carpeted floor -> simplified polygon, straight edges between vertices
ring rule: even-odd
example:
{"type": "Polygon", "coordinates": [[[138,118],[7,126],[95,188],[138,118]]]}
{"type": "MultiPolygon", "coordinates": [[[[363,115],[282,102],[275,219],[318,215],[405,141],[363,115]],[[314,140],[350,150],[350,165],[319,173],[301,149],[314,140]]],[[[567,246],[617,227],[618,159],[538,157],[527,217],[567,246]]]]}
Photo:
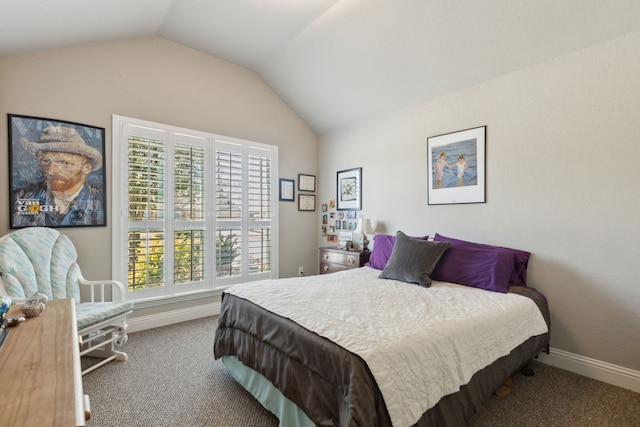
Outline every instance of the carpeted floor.
{"type": "MultiPolygon", "coordinates": [[[[213,335],[217,318],[211,317],[131,334],[125,348],[130,360],[126,362],[113,362],[83,377],[85,392],[91,397],[92,419],[86,424],[90,427],[166,426],[267,427],[278,427],[278,420],[231,378],[223,364],[212,357],[213,335]]],[[[518,374],[514,376],[510,392],[502,397],[494,396],[482,412],[476,415],[468,426],[474,427],[561,426],[640,427],[640,394],[581,376],[543,364],[534,362],[535,376],[527,377],[518,374]]]]}

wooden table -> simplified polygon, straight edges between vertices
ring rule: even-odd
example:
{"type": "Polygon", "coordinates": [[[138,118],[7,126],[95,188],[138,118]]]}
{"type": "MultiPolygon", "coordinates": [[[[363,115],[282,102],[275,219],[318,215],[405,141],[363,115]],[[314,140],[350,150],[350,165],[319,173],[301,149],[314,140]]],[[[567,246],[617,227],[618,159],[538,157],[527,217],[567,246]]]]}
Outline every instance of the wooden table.
{"type": "MultiPolygon", "coordinates": [[[[83,395],[75,306],[73,299],[47,301],[45,311],[39,316],[27,319],[19,325],[11,327],[4,343],[0,349],[0,380],[2,384],[2,392],[0,416],[0,424],[14,426],[84,426],[89,416],[88,402],[83,395]]],[[[12,306],[7,316],[22,315],[18,306],[12,306]]]]}

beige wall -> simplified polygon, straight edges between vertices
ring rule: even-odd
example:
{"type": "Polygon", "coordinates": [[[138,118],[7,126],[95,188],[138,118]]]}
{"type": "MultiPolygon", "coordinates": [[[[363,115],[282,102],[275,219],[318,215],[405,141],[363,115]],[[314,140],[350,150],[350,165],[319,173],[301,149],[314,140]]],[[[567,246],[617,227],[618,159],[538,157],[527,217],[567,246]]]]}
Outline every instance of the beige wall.
{"type": "MultiPolygon", "coordinates": [[[[640,118],[640,32],[478,85],[477,86],[322,137],[319,150],[321,201],[335,196],[335,171],[363,166],[363,210],[380,232],[393,234],[399,229],[413,235],[440,233],[454,237],[532,251],[529,272],[530,283],[547,295],[552,313],[552,347],[634,370],[640,370],[640,283],[637,270],[640,257],[640,118]],[[427,137],[483,125],[487,125],[487,200],[485,204],[428,206],[426,197],[427,137]]],[[[327,245],[319,235],[319,244],[327,245]]]]}
{"type": "MultiPolygon", "coordinates": [[[[279,147],[279,177],[296,178],[298,173],[317,174],[317,136],[256,74],[245,69],[160,38],[152,37],[82,46],[27,55],[0,58],[0,167],[4,172],[0,174],[0,236],[9,231],[7,137],[7,113],[59,119],[106,128],[106,167],[108,188],[111,183],[112,160],[111,139],[112,114],[116,114],[275,145],[279,147]]],[[[299,242],[314,242],[317,219],[313,214],[298,212],[296,203],[280,202],[280,277],[297,275],[297,266],[304,266],[306,271],[317,271],[317,251],[314,245],[300,245],[299,242]]],[[[79,252],[79,261],[87,279],[111,278],[111,226],[103,227],[60,229],[72,238],[79,252]]],[[[107,202],[111,206],[111,194],[107,202]]]]}
{"type": "MultiPolygon", "coordinates": [[[[279,145],[280,177],[297,178],[297,173],[318,173],[319,205],[335,196],[335,171],[363,166],[363,208],[380,232],[394,233],[398,228],[413,235],[438,232],[460,238],[524,249],[533,252],[529,270],[530,283],[548,296],[552,311],[552,347],[640,371],[640,291],[635,266],[640,256],[637,186],[640,181],[640,122],[636,116],[640,106],[640,34],[634,34],[464,90],[321,138],[318,155],[316,135],[252,72],[157,37],[91,45],[0,59],[0,169],[7,166],[7,113],[47,117],[106,127],[107,180],[111,179],[111,114],[116,114],[279,145]],[[487,204],[428,206],[426,202],[426,138],[430,136],[486,124],[487,128],[487,204]]],[[[313,243],[321,214],[298,213],[294,203],[280,203],[280,276],[295,276],[298,264],[311,272],[317,272],[317,252],[313,243]]],[[[111,276],[111,231],[110,226],[64,230],[78,246],[85,275],[92,280],[111,276]]],[[[8,232],[8,172],[0,174],[0,235],[8,232]]],[[[318,244],[327,245],[318,235],[318,244]]]]}

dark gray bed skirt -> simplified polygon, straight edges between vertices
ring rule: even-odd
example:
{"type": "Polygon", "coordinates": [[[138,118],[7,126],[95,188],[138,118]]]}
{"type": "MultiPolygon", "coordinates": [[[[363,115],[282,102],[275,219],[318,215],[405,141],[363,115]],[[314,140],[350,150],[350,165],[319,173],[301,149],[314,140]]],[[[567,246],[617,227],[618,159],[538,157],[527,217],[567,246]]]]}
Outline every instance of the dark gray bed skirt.
{"type": "MultiPolygon", "coordinates": [[[[366,363],[358,356],[349,352],[336,344],[301,327],[292,321],[276,315],[246,300],[224,293],[214,345],[214,356],[234,355],[246,366],[260,373],[300,408],[319,426],[391,426],[390,418],[381,393],[366,363]]],[[[548,349],[549,333],[530,338],[507,355],[474,374],[469,383],[461,387],[460,391],[444,397],[432,408],[425,413],[415,426],[422,427],[456,427],[466,425],[473,415],[479,411],[499,386],[541,352],[548,349]]],[[[543,297],[536,302],[547,320],[549,314],[543,297]]]]}
{"type": "Polygon", "coordinates": [[[530,360],[546,348],[548,340],[545,334],[531,338],[515,349],[508,355],[501,358],[495,362],[474,374],[468,384],[462,386],[458,392],[443,397],[435,406],[425,413],[415,426],[421,427],[448,427],[463,426],[469,423],[472,416],[480,411],[497,389],[501,385],[510,377],[528,364],[530,360]]]}

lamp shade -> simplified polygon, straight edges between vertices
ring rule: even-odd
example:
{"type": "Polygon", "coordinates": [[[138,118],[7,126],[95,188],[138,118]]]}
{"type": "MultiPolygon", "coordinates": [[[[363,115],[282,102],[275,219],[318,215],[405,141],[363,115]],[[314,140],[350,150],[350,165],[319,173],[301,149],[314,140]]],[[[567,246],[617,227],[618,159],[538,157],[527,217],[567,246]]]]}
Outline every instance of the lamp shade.
{"type": "Polygon", "coordinates": [[[355,231],[357,233],[365,234],[369,234],[373,232],[373,226],[372,228],[370,219],[360,219],[359,221],[358,219],[358,224],[355,231]]]}

